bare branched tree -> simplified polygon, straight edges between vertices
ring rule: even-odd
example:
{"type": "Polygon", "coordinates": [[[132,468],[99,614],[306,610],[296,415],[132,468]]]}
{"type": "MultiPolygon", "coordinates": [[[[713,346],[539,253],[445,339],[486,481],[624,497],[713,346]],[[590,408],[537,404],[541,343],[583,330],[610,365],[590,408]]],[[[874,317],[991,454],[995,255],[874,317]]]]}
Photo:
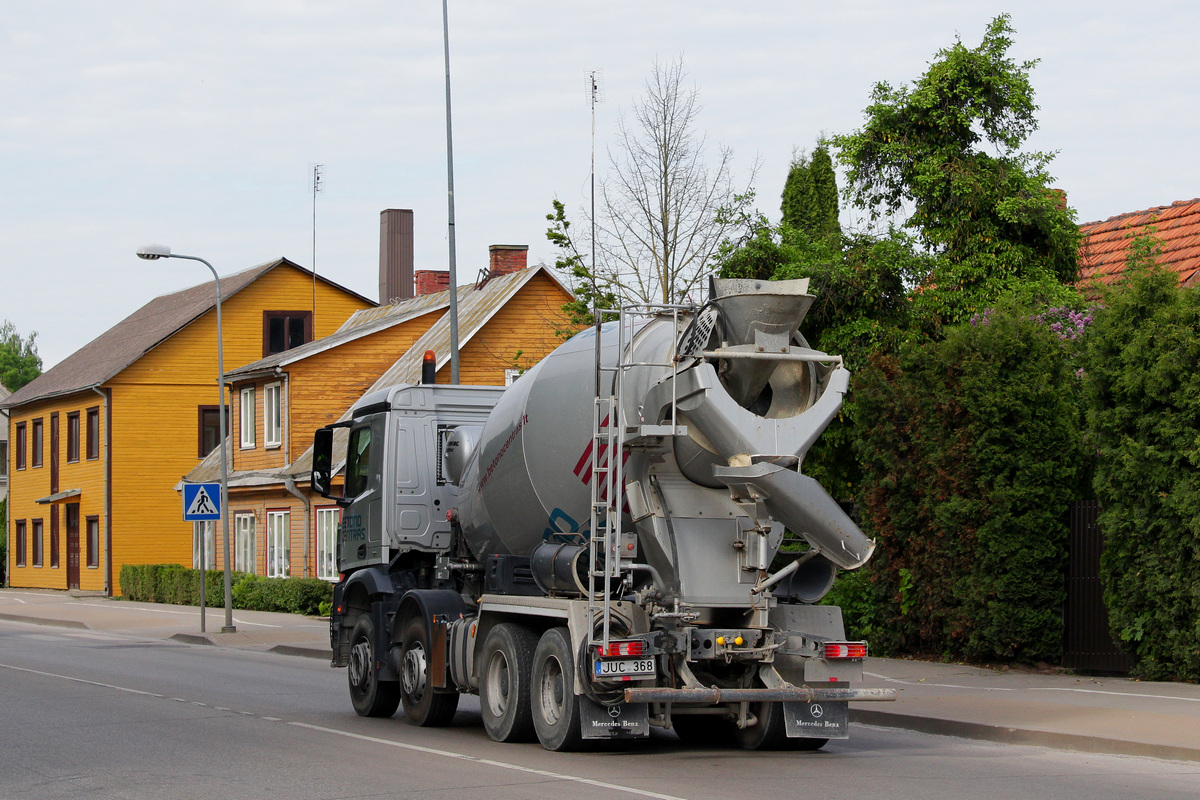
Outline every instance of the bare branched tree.
{"type": "Polygon", "coordinates": [[[719,245],[735,225],[736,213],[751,202],[754,168],[744,191],[735,190],[731,173],[732,150],[719,146],[715,165],[710,166],[705,157],[706,136],[695,129],[700,110],[697,88],[686,86],[682,60],[656,65],[646,84],[646,96],[633,108],[632,121],[620,117],[617,154],[609,151],[611,174],[600,183],[596,249],[603,262],[596,269],[626,302],[673,303],[682,302],[710,270],[719,245]]]}

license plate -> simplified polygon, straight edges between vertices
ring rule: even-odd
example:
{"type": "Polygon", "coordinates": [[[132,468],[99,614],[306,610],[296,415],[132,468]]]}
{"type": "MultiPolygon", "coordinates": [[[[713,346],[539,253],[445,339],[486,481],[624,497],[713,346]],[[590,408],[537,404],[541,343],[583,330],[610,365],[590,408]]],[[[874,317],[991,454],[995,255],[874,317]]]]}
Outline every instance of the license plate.
{"type": "Polygon", "coordinates": [[[650,657],[631,659],[599,659],[594,662],[594,675],[595,679],[618,680],[629,680],[635,678],[655,677],[656,673],[655,659],[650,657]]]}

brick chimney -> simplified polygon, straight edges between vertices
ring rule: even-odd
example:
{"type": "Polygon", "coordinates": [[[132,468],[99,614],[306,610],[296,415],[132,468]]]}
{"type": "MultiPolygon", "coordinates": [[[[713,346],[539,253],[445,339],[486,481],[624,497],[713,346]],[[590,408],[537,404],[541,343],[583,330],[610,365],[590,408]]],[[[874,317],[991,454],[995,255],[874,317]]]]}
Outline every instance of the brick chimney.
{"type": "Polygon", "coordinates": [[[489,279],[509,274],[527,268],[528,245],[490,245],[489,250],[489,279]]]}
{"type": "Polygon", "coordinates": [[[379,300],[382,305],[401,299],[413,298],[414,273],[413,212],[407,209],[386,209],[380,213],[380,255],[379,278],[379,300]]]}
{"type": "Polygon", "coordinates": [[[419,270],[415,272],[415,297],[448,290],[449,286],[449,271],[419,270]]]}

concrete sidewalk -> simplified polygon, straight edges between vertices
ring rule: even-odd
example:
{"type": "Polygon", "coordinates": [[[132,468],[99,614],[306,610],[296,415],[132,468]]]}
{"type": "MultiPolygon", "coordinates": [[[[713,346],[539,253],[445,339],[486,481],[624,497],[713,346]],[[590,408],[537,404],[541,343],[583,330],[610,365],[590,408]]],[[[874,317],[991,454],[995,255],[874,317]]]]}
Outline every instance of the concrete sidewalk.
{"type": "Polygon", "coordinates": [[[225,618],[222,597],[216,598],[218,605],[206,609],[204,634],[200,629],[200,608],[196,607],[134,602],[84,594],[74,595],[59,591],[23,589],[0,589],[0,619],[152,638],[173,639],[193,644],[204,644],[237,649],[280,652],[330,660],[328,620],[291,614],[238,610],[233,611],[235,632],[221,633],[225,618]]]}
{"type": "MultiPolygon", "coordinates": [[[[872,658],[866,664],[866,687],[895,688],[899,699],[893,703],[859,703],[851,708],[851,719],[857,722],[945,735],[1084,751],[1200,761],[1200,685],[1142,682],[1123,678],[1078,676],[1055,672],[1001,671],[951,664],[872,658]]],[[[199,631],[199,608],[123,601],[51,591],[0,589],[0,619],[248,650],[275,652],[329,661],[328,621],[295,615],[234,610],[235,633],[220,633],[224,620],[223,607],[209,608],[206,620],[207,634],[199,631]]]]}

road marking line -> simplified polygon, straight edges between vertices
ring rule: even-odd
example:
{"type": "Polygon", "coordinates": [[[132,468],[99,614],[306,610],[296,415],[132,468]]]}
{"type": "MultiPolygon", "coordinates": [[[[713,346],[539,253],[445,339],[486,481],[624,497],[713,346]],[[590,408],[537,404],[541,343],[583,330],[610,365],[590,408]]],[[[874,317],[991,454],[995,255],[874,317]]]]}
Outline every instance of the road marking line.
{"type": "Polygon", "coordinates": [[[160,694],[84,679],[5,664],[0,663],[0,667],[21,672],[66,680],[82,684],[112,689],[138,695],[160,698],[165,697],[160,694]]]}
{"type": "Polygon", "coordinates": [[[890,677],[880,674],[867,672],[863,674],[886,682],[919,687],[942,688],[997,692],[1053,691],[1109,695],[1134,698],[1157,699],[1191,702],[1200,702],[1200,698],[1111,691],[1069,687],[1034,687],[1026,688],[1004,687],[984,687],[909,681],[890,677]]]}
{"type": "Polygon", "coordinates": [[[413,751],[455,759],[566,781],[590,785],[600,788],[627,793],[659,800],[683,800],[683,798],[580,777],[522,766],[517,764],[486,759],[455,752],[398,742],[300,722],[293,721],[286,724],[312,730],[413,751]]]}

